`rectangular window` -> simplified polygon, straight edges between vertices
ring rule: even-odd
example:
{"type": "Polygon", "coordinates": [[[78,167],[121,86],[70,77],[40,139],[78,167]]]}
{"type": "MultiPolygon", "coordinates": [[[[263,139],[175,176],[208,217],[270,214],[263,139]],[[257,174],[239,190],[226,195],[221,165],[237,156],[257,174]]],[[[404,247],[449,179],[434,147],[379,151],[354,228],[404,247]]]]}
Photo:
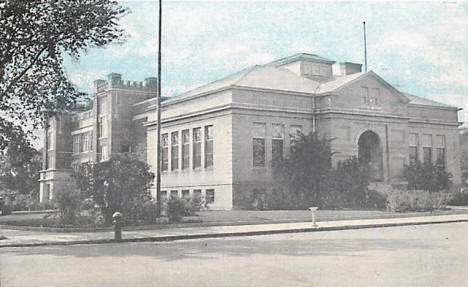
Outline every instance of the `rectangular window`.
{"type": "Polygon", "coordinates": [[[272,142],[272,164],[274,165],[282,161],[283,159],[283,151],[284,131],[284,126],[279,124],[273,124],[272,127],[273,127],[272,142]]]}
{"type": "Polygon", "coordinates": [[[80,145],[80,135],[73,135],[73,153],[75,154],[79,153],[80,145]]]}
{"type": "Polygon", "coordinates": [[[99,135],[102,138],[106,138],[107,136],[107,120],[106,116],[101,116],[99,119],[98,125],[99,135]]]}
{"type": "Polygon", "coordinates": [[[190,148],[189,150],[190,145],[189,130],[183,130],[182,133],[182,169],[186,169],[190,167],[190,148]]]}
{"type": "Polygon", "coordinates": [[[106,145],[102,145],[104,146],[101,146],[101,161],[106,161],[108,158],[108,147],[106,145]]]}
{"type": "Polygon", "coordinates": [[[328,76],[329,74],[330,66],[326,64],[321,64],[320,67],[320,75],[323,76],[328,76]]]}
{"type": "Polygon", "coordinates": [[[89,141],[88,142],[88,149],[89,151],[93,151],[93,131],[90,131],[88,134],[89,141]]]}
{"type": "Polygon", "coordinates": [[[209,204],[214,203],[215,199],[215,193],[214,189],[207,189],[205,195],[205,199],[207,204],[209,204]]]}
{"type": "Polygon", "coordinates": [[[432,148],[430,147],[423,147],[423,162],[426,163],[431,163],[432,161],[432,148]]]}
{"type": "Polygon", "coordinates": [[[361,94],[363,101],[363,102],[365,105],[369,105],[370,103],[369,88],[367,87],[361,87],[361,94]]]}
{"type": "Polygon", "coordinates": [[[161,190],[160,192],[160,196],[161,202],[163,202],[167,200],[167,191],[165,190],[161,190]]]}
{"type": "Polygon", "coordinates": [[[107,114],[107,97],[102,97],[104,98],[101,98],[99,105],[99,113],[102,114],[107,114]]]}
{"type": "Polygon", "coordinates": [[[205,167],[209,167],[213,166],[213,133],[212,135],[213,130],[213,126],[205,126],[205,167]]]}
{"type": "Polygon", "coordinates": [[[179,134],[177,131],[171,133],[171,170],[177,170],[179,167],[179,134]]]}
{"type": "Polygon", "coordinates": [[[63,125],[61,117],[57,116],[57,126],[56,131],[59,133],[57,134],[62,134],[63,132],[63,125]]]}
{"type": "Polygon", "coordinates": [[[86,151],[87,144],[86,140],[87,142],[87,137],[85,133],[83,133],[79,135],[80,139],[79,150],[80,153],[86,151]]]}
{"type": "Polygon", "coordinates": [[[419,138],[417,133],[410,133],[408,134],[409,150],[409,160],[410,164],[412,163],[416,163],[419,159],[418,154],[419,138]]]}
{"type": "Polygon", "coordinates": [[[89,146],[89,142],[91,141],[89,137],[89,132],[87,132],[83,134],[83,144],[82,142],[83,147],[83,151],[87,152],[90,151],[89,146]]]}
{"type": "Polygon", "coordinates": [[[170,194],[171,198],[178,198],[178,190],[171,190],[170,194]]]}
{"type": "Polygon", "coordinates": [[[196,198],[198,197],[199,198],[203,197],[202,196],[201,190],[199,189],[194,189],[193,192],[193,197],[196,198]]]}
{"type": "Polygon", "coordinates": [[[163,171],[167,171],[168,169],[168,134],[166,133],[161,136],[161,157],[162,155],[161,162],[161,170],[163,171]]]}
{"type": "Polygon", "coordinates": [[[121,154],[122,153],[127,153],[131,152],[131,149],[129,144],[122,144],[120,147],[121,154]]]}
{"type": "Polygon", "coordinates": [[[47,134],[47,150],[52,150],[54,145],[53,142],[53,132],[51,131],[50,130],[47,134]]]}
{"type": "Polygon", "coordinates": [[[55,165],[54,160],[54,155],[52,154],[48,154],[47,159],[47,169],[53,169],[55,165]]]}
{"type": "Polygon", "coordinates": [[[372,88],[371,92],[371,104],[375,106],[379,106],[380,104],[380,89],[378,88],[372,88]]]}
{"type": "Polygon", "coordinates": [[[426,163],[432,163],[432,135],[428,134],[423,134],[422,138],[423,156],[423,162],[426,163]]]}
{"type": "Polygon", "coordinates": [[[436,149],[436,163],[437,165],[445,168],[446,162],[445,146],[446,146],[445,140],[445,136],[443,135],[436,135],[435,141],[436,149]]]}
{"type": "Polygon", "coordinates": [[[256,167],[265,167],[265,144],[266,124],[264,123],[254,123],[253,136],[253,166],[256,167]]]}
{"type": "Polygon", "coordinates": [[[289,128],[290,150],[291,149],[295,146],[295,143],[299,140],[300,136],[302,133],[302,126],[298,125],[291,125],[289,128]]]}
{"type": "Polygon", "coordinates": [[[200,167],[201,167],[201,128],[194,128],[193,131],[193,167],[194,169],[200,167]]]}
{"type": "Polygon", "coordinates": [[[48,184],[45,184],[45,186],[43,192],[43,196],[42,200],[45,201],[51,200],[50,199],[50,186],[52,185],[48,184]]]}
{"type": "Polygon", "coordinates": [[[190,197],[190,191],[188,190],[182,190],[182,198],[186,199],[190,197]]]}
{"type": "Polygon", "coordinates": [[[320,64],[311,64],[311,74],[314,75],[320,75],[320,64]]]}
{"type": "Polygon", "coordinates": [[[98,146],[97,150],[98,160],[101,161],[102,161],[102,146],[98,146]]]}

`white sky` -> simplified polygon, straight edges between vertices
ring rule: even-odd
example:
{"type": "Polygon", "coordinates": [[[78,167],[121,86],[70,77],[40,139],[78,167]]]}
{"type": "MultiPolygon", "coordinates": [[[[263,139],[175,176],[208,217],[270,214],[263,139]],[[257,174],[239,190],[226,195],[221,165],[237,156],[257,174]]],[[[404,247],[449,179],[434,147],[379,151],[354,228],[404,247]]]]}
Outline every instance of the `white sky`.
{"type": "MultiPolygon", "coordinates": [[[[163,7],[162,86],[164,95],[172,96],[186,90],[215,80],[253,65],[264,63],[299,52],[313,53],[337,61],[363,62],[362,21],[366,21],[369,69],[373,70],[400,90],[463,108],[468,111],[468,87],[467,74],[468,55],[467,3],[462,1],[428,1],[424,2],[386,1],[368,2],[356,1],[340,2],[318,1],[313,2],[271,1],[252,2],[248,1],[227,2],[213,1],[202,2],[186,1],[164,1],[163,7]]],[[[122,73],[124,80],[142,80],[147,77],[156,75],[157,45],[157,1],[121,1],[122,5],[128,6],[132,12],[122,20],[122,26],[130,36],[125,44],[89,51],[79,63],[67,62],[67,70],[73,82],[86,91],[91,91],[92,81],[112,72],[122,73]]],[[[460,121],[468,118],[460,113],[460,121]]]]}

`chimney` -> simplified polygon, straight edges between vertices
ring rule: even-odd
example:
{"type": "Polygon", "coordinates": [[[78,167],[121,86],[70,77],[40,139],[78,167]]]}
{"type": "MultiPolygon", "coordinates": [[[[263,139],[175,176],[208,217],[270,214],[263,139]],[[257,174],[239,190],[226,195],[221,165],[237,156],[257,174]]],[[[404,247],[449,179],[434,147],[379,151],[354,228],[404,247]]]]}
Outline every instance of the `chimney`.
{"type": "Polygon", "coordinates": [[[344,76],[362,72],[362,64],[347,62],[344,62],[340,63],[340,71],[342,76],[344,76]]]}
{"type": "Polygon", "coordinates": [[[146,87],[150,90],[156,90],[157,88],[157,84],[158,82],[156,77],[146,77],[144,81],[145,84],[143,85],[146,87]]]}
{"type": "Polygon", "coordinates": [[[94,93],[97,93],[98,92],[98,88],[104,83],[107,81],[100,79],[96,79],[98,80],[93,81],[93,87],[94,93]]]}
{"type": "Polygon", "coordinates": [[[118,87],[120,85],[121,81],[121,74],[115,73],[111,73],[107,75],[108,82],[111,88],[112,87],[118,87]]]}

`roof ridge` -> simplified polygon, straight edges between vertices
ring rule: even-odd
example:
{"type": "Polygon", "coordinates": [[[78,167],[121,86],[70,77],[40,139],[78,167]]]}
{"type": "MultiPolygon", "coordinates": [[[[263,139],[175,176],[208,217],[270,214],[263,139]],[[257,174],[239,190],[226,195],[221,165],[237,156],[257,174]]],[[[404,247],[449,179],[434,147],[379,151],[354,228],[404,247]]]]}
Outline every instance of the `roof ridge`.
{"type": "Polygon", "coordinates": [[[279,59],[273,61],[266,64],[264,65],[267,66],[273,66],[277,64],[286,63],[289,61],[296,59],[294,58],[304,57],[315,58],[315,60],[328,62],[332,62],[334,63],[336,61],[331,60],[319,55],[310,53],[299,52],[289,56],[283,57],[279,59]]]}
{"type": "MultiPolygon", "coordinates": [[[[434,104],[438,104],[436,105],[447,107],[456,108],[458,107],[454,106],[437,101],[423,97],[415,95],[410,93],[405,92],[401,92],[406,96],[412,97],[434,104]]],[[[414,103],[412,104],[416,104],[418,103],[414,103]]],[[[411,102],[411,99],[410,100],[411,102]]]]}
{"type": "Polygon", "coordinates": [[[198,89],[201,89],[210,85],[227,80],[234,77],[242,75],[242,73],[245,73],[245,75],[251,72],[252,71],[257,69],[263,65],[254,65],[249,67],[248,67],[234,73],[228,75],[220,79],[210,82],[207,83],[194,88],[183,92],[179,94],[174,96],[168,97],[168,99],[175,99],[183,97],[187,94],[194,91],[198,89]]]}

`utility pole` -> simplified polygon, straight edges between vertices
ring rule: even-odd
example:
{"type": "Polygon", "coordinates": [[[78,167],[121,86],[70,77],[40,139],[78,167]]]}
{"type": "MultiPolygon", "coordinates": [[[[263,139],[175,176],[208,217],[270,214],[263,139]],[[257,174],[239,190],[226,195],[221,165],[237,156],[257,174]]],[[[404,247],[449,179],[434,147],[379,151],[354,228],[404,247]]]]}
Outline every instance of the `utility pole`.
{"type": "Polygon", "coordinates": [[[158,216],[160,215],[162,206],[161,201],[160,193],[161,187],[161,41],[162,35],[161,37],[162,27],[162,0],[159,0],[159,16],[158,39],[158,72],[157,95],[157,163],[156,168],[157,172],[156,179],[156,190],[157,210],[158,216]]]}
{"type": "Polygon", "coordinates": [[[366,39],[366,35],[365,20],[363,23],[364,39],[364,60],[365,64],[364,67],[364,71],[367,72],[367,56],[366,39]]]}

